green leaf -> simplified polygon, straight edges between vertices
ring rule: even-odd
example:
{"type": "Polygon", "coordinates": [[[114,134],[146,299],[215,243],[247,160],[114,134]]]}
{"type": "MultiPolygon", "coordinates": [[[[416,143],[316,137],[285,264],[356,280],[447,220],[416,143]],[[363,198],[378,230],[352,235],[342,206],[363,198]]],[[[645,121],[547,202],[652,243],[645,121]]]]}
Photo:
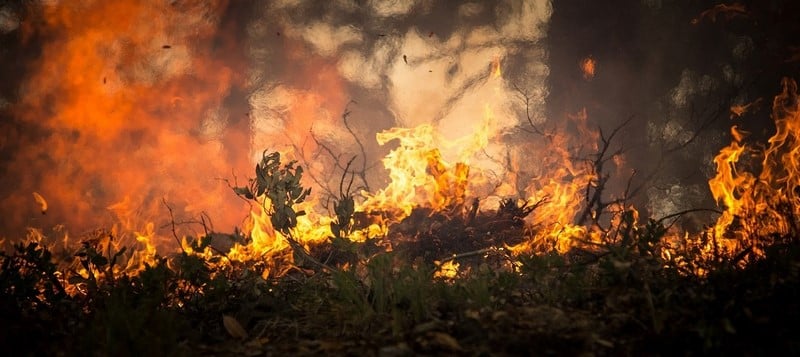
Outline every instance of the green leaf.
{"type": "Polygon", "coordinates": [[[280,231],[283,231],[286,227],[286,220],[285,216],[282,211],[276,211],[270,218],[270,220],[274,228],[280,231]]]}
{"type": "Polygon", "coordinates": [[[293,200],[295,200],[299,199],[303,192],[303,191],[302,187],[296,186],[292,188],[290,192],[290,195],[293,200]]]}
{"type": "Polygon", "coordinates": [[[304,202],[305,198],[311,193],[311,188],[307,188],[295,201],[295,203],[300,203],[304,202]]]}
{"type": "Polygon", "coordinates": [[[247,187],[234,187],[233,190],[237,195],[246,197],[248,199],[252,199],[254,198],[253,194],[249,188],[247,187]]]}
{"type": "Polygon", "coordinates": [[[290,207],[285,207],[284,211],[288,222],[288,228],[292,228],[296,226],[297,224],[297,216],[294,210],[290,207]]]}

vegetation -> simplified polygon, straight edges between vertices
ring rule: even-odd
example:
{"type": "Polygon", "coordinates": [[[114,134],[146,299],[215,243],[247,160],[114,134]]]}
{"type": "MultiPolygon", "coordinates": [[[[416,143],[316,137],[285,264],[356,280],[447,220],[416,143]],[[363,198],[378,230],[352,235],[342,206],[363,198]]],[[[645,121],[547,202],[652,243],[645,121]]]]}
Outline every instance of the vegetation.
{"type": "MultiPolygon", "coordinates": [[[[71,266],[57,265],[52,252],[34,239],[16,244],[13,251],[0,253],[0,334],[10,355],[197,355],[201,354],[292,355],[347,354],[391,356],[425,354],[633,354],[759,354],[800,352],[797,321],[800,298],[800,247],[797,236],[768,237],[763,256],[743,265],[736,258],[701,259],[699,251],[687,249],[678,257],[660,254],[666,229],[661,222],[636,223],[631,211],[614,228],[617,238],[592,251],[576,249],[564,255],[554,251],[514,257],[498,247],[497,239],[484,246],[462,240],[467,229],[480,229],[482,216],[468,211],[469,222],[417,209],[414,235],[422,241],[401,245],[389,253],[376,247],[376,241],[354,242],[345,239],[352,226],[352,198],[344,192],[337,206],[337,219],[331,243],[306,252],[295,240],[291,247],[308,259],[296,260],[297,268],[277,278],[264,278],[258,262],[218,264],[228,259],[222,251],[206,255],[212,236],[191,240],[182,252],[155,260],[138,271],[119,269],[129,252],[112,244],[114,237],[106,232],[82,243],[71,266]],[[439,276],[443,263],[430,251],[454,244],[471,244],[477,253],[450,257],[462,265],[457,276],[439,276]]],[[[290,238],[298,213],[291,207],[311,193],[298,184],[303,171],[290,163],[281,167],[279,154],[265,154],[250,187],[234,189],[247,198],[270,197],[272,223],[290,238]]],[[[509,240],[521,232],[517,221],[536,207],[507,200],[493,219],[507,212],[514,218],[495,235],[509,240]]]]}

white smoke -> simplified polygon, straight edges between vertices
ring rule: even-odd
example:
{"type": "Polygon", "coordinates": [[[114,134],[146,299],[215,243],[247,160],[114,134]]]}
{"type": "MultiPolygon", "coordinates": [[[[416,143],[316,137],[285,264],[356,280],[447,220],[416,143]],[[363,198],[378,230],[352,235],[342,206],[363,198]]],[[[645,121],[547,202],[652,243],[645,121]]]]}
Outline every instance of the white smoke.
{"type": "Polygon", "coordinates": [[[3,6],[5,7],[0,7],[0,34],[5,34],[11,32],[15,30],[19,27],[20,23],[19,17],[12,9],[7,6],[3,6]]]}
{"type": "MultiPolygon", "coordinates": [[[[252,77],[259,79],[250,100],[256,136],[274,137],[284,126],[291,107],[297,104],[296,95],[318,93],[313,85],[302,86],[280,74],[288,47],[299,46],[321,59],[334,63],[337,75],[344,85],[344,99],[358,102],[354,107],[370,113],[370,117],[354,115],[352,120],[368,141],[374,141],[374,134],[391,126],[413,127],[423,124],[434,124],[443,138],[455,140],[473,135],[481,126],[489,109],[493,115],[495,135],[523,122],[525,109],[513,84],[528,90],[534,122],[543,120],[546,80],[548,71],[545,52],[540,44],[545,37],[552,8],[548,0],[472,2],[457,5],[427,1],[371,1],[361,7],[350,1],[329,2],[321,7],[317,1],[277,1],[260,9],[261,16],[248,27],[251,60],[256,64],[252,77]],[[489,80],[493,61],[499,61],[505,74],[501,80],[489,80]]],[[[314,120],[314,132],[322,133],[340,143],[351,141],[337,119],[344,108],[324,108],[323,116],[314,120]]],[[[451,148],[451,152],[443,152],[445,159],[453,159],[460,148],[451,148]]],[[[486,151],[500,152],[503,144],[493,140],[497,146],[486,151]]]]}

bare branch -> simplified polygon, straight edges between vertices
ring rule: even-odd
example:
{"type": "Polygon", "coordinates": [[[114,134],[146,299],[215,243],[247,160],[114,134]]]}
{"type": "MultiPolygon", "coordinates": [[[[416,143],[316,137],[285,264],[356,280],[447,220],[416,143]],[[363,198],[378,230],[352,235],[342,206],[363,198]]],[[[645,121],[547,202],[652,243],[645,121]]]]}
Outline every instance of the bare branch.
{"type": "MultiPolygon", "coordinates": [[[[348,108],[351,102],[357,104],[354,100],[351,100],[346,106],[342,115],[342,119],[345,126],[348,131],[354,139],[357,144],[358,145],[362,155],[362,168],[358,173],[363,183],[366,190],[370,191],[369,185],[366,179],[367,157],[365,149],[361,141],[355,133],[350,126],[348,122],[348,118],[351,113],[348,108]]],[[[348,162],[348,168],[350,165],[348,162]]]]}
{"type": "Polygon", "coordinates": [[[353,156],[347,163],[344,171],[341,178],[339,187],[340,197],[344,198],[350,195],[351,190],[354,177],[354,173],[348,170],[357,156],[353,156]],[[350,178],[347,187],[345,191],[343,187],[345,178],[348,172],[350,172],[350,178]]]}
{"type": "Polygon", "coordinates": [[[521,130],[531,133],[537,134],[542,136],[546,136],[544,132],[536,126],[533,122],[530,111],[530,97],[527,91],[522,89],[515,84],[517,83],[512,83],[512,85],[516,91],[520,94],[525,104],[525,108],[526,116],[528,122],[532,129],[527,129],[523,127],[520,127],[521,130]]]}
{"type": "Polygon", "coordinates": [[[608,206],[627,201],[628,197],[621,198],[606,202],[602,200],[602,196],[605,186],[609,179],[609,175],[603,175],[604,164],[615,155],[621,154],[624,150],[621,148],[615,151],[611,155],[607,155],[613,140],[620,130],[629,124],[634,117],[631,116],[614,128],[607,138],[601,128],[598,128],[600,136],[601,146],[599,150],[595,155],[595,159],[590,163],[592,171],[595,175],[596,179],[589,182],[586,188],[586,200],[587,204],[576,223],[583,225],[591,218],[595,225],[598,223],[600,216],[608,206]]]}
{"type": "Polygon", "coordinates": [[[162,201],[163,205],[167,208],[170,216],[171,225],[171,229],[173,236],[175,239],[179,247],[183,253],[187,253],[186,252],[182,245],[181,241],[178,237],[176,231],[176,226],[175,222],[172,208],[167,204],[166,199],[162,197],[162,201]]]}

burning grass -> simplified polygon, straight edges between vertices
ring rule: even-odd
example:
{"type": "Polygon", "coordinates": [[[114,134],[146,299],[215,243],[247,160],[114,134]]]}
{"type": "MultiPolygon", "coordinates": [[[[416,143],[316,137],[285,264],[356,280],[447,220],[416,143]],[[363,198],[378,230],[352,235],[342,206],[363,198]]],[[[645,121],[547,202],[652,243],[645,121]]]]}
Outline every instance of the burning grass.
{"type": "MultiPolygon", "coordinates": [[[[227,259],[222,253],[200,254],[208,240],[192,242],[193,252],[186,251],[157,258],[139,271],[115,273],[126,250],[103,251],[112,236],[86,243],[75,255],[76,269],[83,268],[86,277],[58,268],[49,249],[35,242],[19,243],[14,251],[1,255],[0,285],[5,325],[2,334],[13,354],[214,354],[461,354],[596,353],[600,354],[681,353],[753,353],[798,351],[796,341],[800,276],[800,247],[797,236],[773,237],[763,256],[742,267],[729,259],[703,260],[701,251],[688,251],[680,257],[695,264],[690,271],[676,259],[666,260],[655,248],[666,232],[658,223],[622,229],[628,235],[621,243],[602,245],[602,253],[576,250],[564,255],[554,251],[514,256],[500,249],[480,249],[450,258],[459,264],[453,274],[439,274],[445,264],[437,259],[462,236],[464,221],[426,218],[413,229],[405,228],[398,236],[426,238],[425,248],[407,241],[389,253],[370,239],[364,242],[338,241],[307,252],[331,267],[330,271],[296,255],[291,269],[279,277],[264,278],[264,261],[253,260],[220,264],[227,259]],[[691,274],[702,269],[704,275],[691,274]]],[[[519,235],[518,227],[497,230],[496,242],[519,235]]],[[[406,218],[410,223],[429,213],[424,210],[406,218]]],[[[486,216],[474,222],[495,222],[496,216],[486,216]]]]}

